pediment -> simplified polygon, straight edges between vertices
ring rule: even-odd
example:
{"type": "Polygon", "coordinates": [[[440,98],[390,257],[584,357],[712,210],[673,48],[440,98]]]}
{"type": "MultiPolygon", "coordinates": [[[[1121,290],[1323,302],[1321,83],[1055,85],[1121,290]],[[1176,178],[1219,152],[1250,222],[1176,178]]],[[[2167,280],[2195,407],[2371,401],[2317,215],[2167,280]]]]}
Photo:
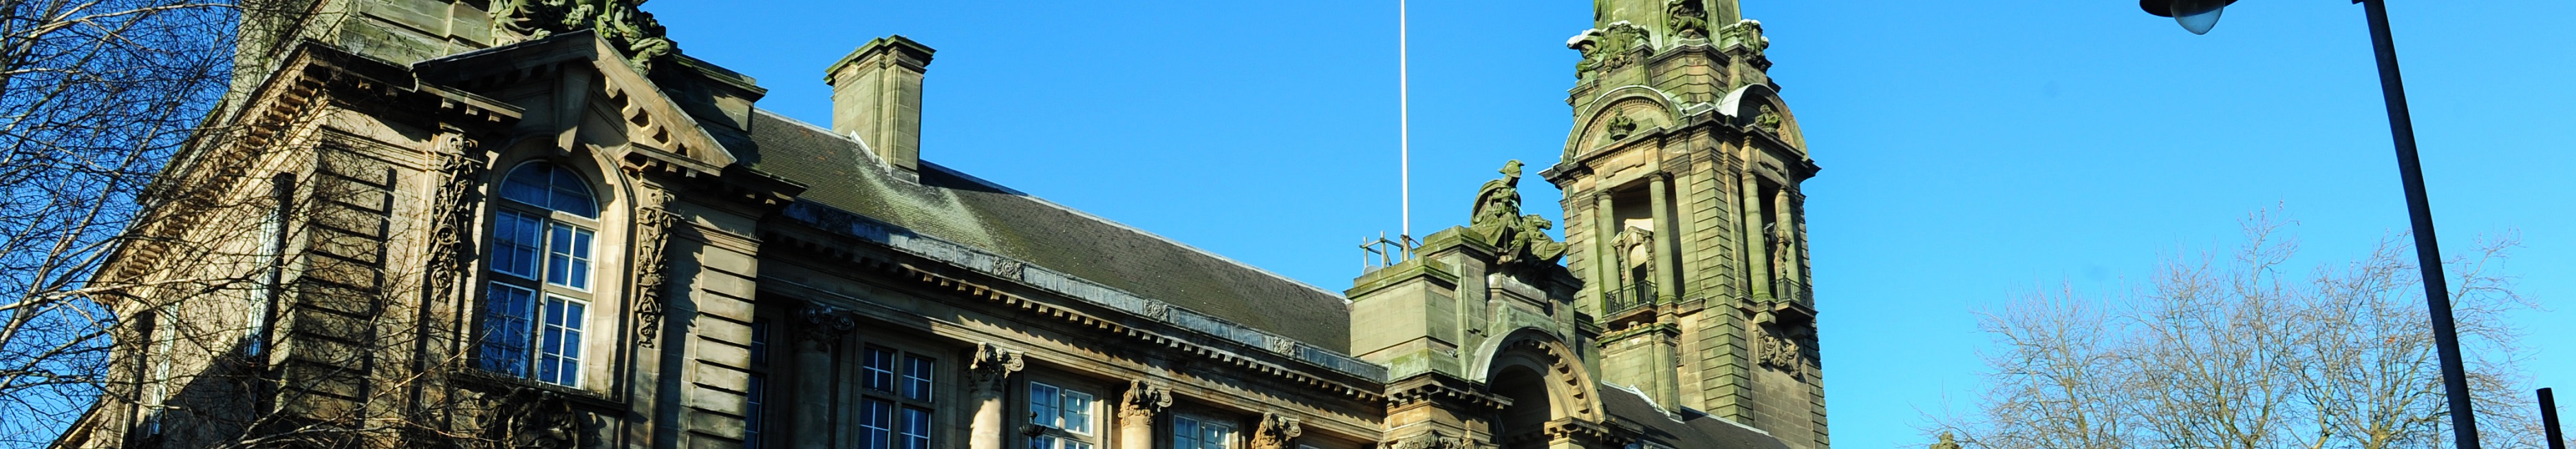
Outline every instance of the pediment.
{"type": "Polygon", "coordinates": [[[738,161],[715,137],[654,82],[625,61],[622,55],[593,32],[579,31],[430,60],[414,65],[423,82],[445,85],[510,102],[528,110],[515,132],[527,137],[553,138],[557,147],[590,146],[608,151],[610,156],[631,165],[655,165],[702,174],[717,174],[738,161]]]}
{"type": "Polygon", "coordinates": [[[1626,86],[1605,93],[1589,104],[1596,106],[1578,116],[1585,117],[1568,139],[1565,156],[1569,161],[1598,151],[1627,140],[1652,133],[1656,130],[1672,128],[1680,119],[1676,103],[1670,96],[1658,90],[1644,86],[1626,86]]]}

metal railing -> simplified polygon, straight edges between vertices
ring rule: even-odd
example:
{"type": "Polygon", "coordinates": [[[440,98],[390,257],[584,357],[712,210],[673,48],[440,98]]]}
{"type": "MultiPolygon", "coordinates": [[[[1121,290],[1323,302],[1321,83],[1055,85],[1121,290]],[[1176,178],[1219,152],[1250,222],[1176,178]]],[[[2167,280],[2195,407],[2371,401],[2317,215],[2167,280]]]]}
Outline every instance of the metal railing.
{"type": "Polygon", "coordinates": [[[1604,293],[1603,317],[1607,317],[1619,315],[1636,309],[1653,305],[1657,294],[1655,285],[1649,281],[1641,281],[1620,287],[1604,293]]]}
{"type": "Polygon", "coordinates": [[[1792,302],[1804,305],[1812,305],[1812,293],[1802,283],[1792,279],[1774,279],[1772,283],[1772,295],[1775,300],[1792,302]]]}

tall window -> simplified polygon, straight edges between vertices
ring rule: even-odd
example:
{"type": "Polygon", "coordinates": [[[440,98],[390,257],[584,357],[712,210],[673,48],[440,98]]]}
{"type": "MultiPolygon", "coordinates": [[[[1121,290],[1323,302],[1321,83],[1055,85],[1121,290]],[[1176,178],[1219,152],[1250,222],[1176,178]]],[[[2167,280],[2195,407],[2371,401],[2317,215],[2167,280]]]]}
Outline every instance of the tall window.
{"type": "Polygon", "coordinates": [[[750,369],[746,386],[745,428],[743,440],[743,449],[760,449],[764,447],[765,427],[769,415],[765,407],[769,402],[766,397],[768,377],[771,370],[769,356],[769,320],[756,318],[751,326],[749,347],[750,369]]]}
{"type": "Polygon", "coordinates": [[[1088,393],[1045,383],[1032,381],[1028,383],[1031,423],[1043,429],[1043,433],[1032,436],[1030,449],[1092,449],[1098,445],[1094,422],[1095,395],[1088,393]]]}
{"type": "Polygon", "coordinates": [[[1230,422],[1189,415],[1174,416],[1172,430],[1173,449],[1229,449],[1235,447],[1236,427],[1230,422]]]}
{"type": "Polygon", "coordinates": [[[599,209],[586,183],[577,176],[554,165],[540,162],[521,165],[504,179],[495,217],[488,278],[477,362],[481,369],[571,387],[580,387],[583,362],[582,346],[587,308],[591,298],[593,251],[599,209]]]}
{"type": "Polygon", "coordinates": [[[862,383],[864,388],[860,422],[862,436],[861,449],[927,449],[931,447],[936,360],[919,354],[877,346],[868,346],[862,349],[862,383]]]}

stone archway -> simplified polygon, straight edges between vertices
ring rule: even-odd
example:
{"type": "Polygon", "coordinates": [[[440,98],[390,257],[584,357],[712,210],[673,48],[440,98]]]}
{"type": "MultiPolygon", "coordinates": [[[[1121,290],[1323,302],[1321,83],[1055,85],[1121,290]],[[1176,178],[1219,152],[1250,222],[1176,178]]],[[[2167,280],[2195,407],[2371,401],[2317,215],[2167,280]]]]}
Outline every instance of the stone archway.
{"type": "Polygon", "coordinates": [[[1493,441],[1504,449],[1537,448],[1549,447],[1554,438],[1550,430],[1570,421],[1599,422],[1598,406],[1594,388],[1577,355],[1551,334],[1531,329],[1507,335],[1495,350],[1484,372],[1488,392],[1511,400],[1511,404],[1502,408],[1491,419],[1493,441]]]}

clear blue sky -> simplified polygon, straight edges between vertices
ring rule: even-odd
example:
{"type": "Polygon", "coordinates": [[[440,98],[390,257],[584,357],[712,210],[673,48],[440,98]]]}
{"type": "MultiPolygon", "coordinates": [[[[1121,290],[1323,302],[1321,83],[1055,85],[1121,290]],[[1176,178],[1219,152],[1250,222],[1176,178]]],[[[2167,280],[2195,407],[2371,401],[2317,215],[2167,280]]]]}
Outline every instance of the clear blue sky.
{"type": "MultiPolygon", "coordinates": [[[[1824,172],[1806,184],[1834,443],[1843,448],[1919,447],[1924,414],[1973,405],[1981,363],[1974,311],[2062,282],[2091,293],[2117,293],[2147,276],[2158,257],[2236,243],[2238,217],[2277,206],[2296,221],[2309,261],[2352,258],[2406,223],[2361,9],[2342,0],[2244,0],[2210,36],[2193,36],[2123,0],[1951,2],[1745,0],[1746,15],[1767,24],[1774,70],[1824,172]]],[[[922,157],[1336,291],[1359,273],[1357,241],[1397,228],[1395,2],[1063,1],[752,2],[661,0],[650,5],[687,53],[757,77],[771,92],[760,106],[820,124],[830,120],[821,69],[871,37],[901,33],[939,49],[928,78],[922,157]]],[[[2576,279],[2576,81],[2576,2],[2534,0],[2454,1],[2398,0],[2391,6],[2444,245],[2461,254],[2481,235],[2518,230],[2527,246],[2509,266],[2527,295],[2556,310],[2521,315],[2539,385],[2576,388],[2576,279]]],[[[1412,4],[1416,233],[1462,223],[1475,187],[1507,158],[1552,165],[1571,121],[1564,99],[1576,55],[1561,43],[1590,24],[1588,1],[1417,1],[1412,4]]],[[[1556,192],[1527,182],[1532,212],[1556,216],[1556,192]]]]}

